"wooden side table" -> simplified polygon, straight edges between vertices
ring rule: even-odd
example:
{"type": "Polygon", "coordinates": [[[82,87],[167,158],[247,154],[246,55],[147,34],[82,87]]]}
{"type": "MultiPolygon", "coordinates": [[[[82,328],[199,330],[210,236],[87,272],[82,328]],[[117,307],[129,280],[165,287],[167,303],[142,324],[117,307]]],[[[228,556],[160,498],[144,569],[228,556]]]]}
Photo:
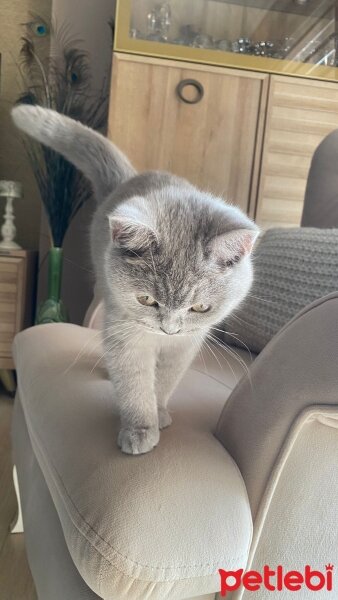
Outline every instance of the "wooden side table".
{"type": "Polygon", "coordinates": [[[8,251],[0,250],[0,377],[6,389],[13,393],[15,389],[15,382],[13,374],[14,364],[11,349],[14,336],[21,330],[33,324],[33,315],[35,295],[37,252],[24,250],[14,250],[8,251]]]}

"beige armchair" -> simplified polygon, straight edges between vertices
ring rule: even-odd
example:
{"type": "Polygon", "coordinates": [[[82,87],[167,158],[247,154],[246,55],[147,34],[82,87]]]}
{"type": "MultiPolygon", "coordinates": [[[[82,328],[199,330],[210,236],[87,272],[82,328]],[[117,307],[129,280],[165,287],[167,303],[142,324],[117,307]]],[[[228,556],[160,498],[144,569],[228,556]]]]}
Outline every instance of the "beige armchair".
{"type": "MultiPolygon", "coordinates": [[[[325,564],[335,562],[338,546],[338,477],[335,459],[338,453],[338,335],[338,293],[319,300],[288,324],[266,347],[243,376],[242,367],[222,351],[217,360],[207,355],[195,362],[172,399],[173,426],[162,432],[160,444],[152,453],[137,457],[122,455],[115,444],[118,422],[112,389],[100,360],[99,337],[94,329],[65,324],[43,325],[19,333],[13,349],[18,373],[18,389],[13,427],[14,458],[18,473],[28,557],[40,600],[73,600],[101,598],[116,600],[214,599],[221,586],[218,570],[261,569],[266,566],[303,571],[306,564],[325,573],[325,564]]],[[[237,590],[231,598],[253,598],[251,591],[237,590]]],[[[270,598],[272,593],[261,587],[257,599],[270,598]]],[[[303,588],[296,597],[309,599],[309,590],[303,588]]],[[[241,360],[250,363],[249,355],[240,350],[241,360]]]]}

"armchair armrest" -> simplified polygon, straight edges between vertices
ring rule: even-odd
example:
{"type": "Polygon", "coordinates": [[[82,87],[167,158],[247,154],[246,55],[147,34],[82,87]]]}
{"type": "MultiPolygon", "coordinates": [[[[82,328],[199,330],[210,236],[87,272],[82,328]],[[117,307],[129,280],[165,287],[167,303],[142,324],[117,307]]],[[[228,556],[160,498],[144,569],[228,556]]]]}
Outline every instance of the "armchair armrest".
{"type": "Polygon", "coordinates": [[[254,517],[275,467],[295,437],[295,433],[311,415],[338,425],[338,391],[338,292],[320,299],[307,307],[283,328],[271,341],[255,361],[248,376],[244,377],[233,391],[224,408],[216,428],[216,436],[233,457],[240,469],[245,481],[254,517]]]}

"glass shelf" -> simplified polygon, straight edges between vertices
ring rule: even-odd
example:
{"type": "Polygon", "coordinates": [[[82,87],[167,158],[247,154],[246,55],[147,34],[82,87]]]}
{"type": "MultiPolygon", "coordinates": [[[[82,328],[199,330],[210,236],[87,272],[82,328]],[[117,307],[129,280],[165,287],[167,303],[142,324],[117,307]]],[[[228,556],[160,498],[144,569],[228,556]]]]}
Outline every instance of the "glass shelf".
{"type": "Polygon", "coordinates": [[[275,73],[295,75],[320,79],[338,80],[338,37],[337,32],[338,0],[118,0],[114,50],[147,55],[275,73]]]}
{"type": "Polygon", "coordinates": [[[283,13],[295,14],[303,16],[302,17],[319,15],[323,14],[336,3],[332,0],[297,0],[299,1],[291,0],[213,0],[216,2],[224,3],[226,4],[235,5],[264,10],[275,11],[283,13]]]}

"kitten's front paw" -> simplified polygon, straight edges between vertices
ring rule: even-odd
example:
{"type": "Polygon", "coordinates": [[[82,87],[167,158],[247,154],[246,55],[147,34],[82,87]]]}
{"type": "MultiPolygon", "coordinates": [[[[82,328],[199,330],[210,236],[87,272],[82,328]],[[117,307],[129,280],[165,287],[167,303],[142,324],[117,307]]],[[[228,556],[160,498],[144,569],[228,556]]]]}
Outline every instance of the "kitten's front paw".
{"type": "Polygon", "coordinates": [[[172,421],[172,419],[169,413],[165,408],[160,408],[160,406],[158,410],[159,424],[159,429],[163,429],[171,425],[172,421]]]}
{"type": "Polygon", "coordinates": [[[159,429],[156,426],[151,428],[122,428],[119,433],[118,438],[118,445],[124,453],[131,454],[143,454],[150,451],[158,444],[160,435],[159,429]]]}

